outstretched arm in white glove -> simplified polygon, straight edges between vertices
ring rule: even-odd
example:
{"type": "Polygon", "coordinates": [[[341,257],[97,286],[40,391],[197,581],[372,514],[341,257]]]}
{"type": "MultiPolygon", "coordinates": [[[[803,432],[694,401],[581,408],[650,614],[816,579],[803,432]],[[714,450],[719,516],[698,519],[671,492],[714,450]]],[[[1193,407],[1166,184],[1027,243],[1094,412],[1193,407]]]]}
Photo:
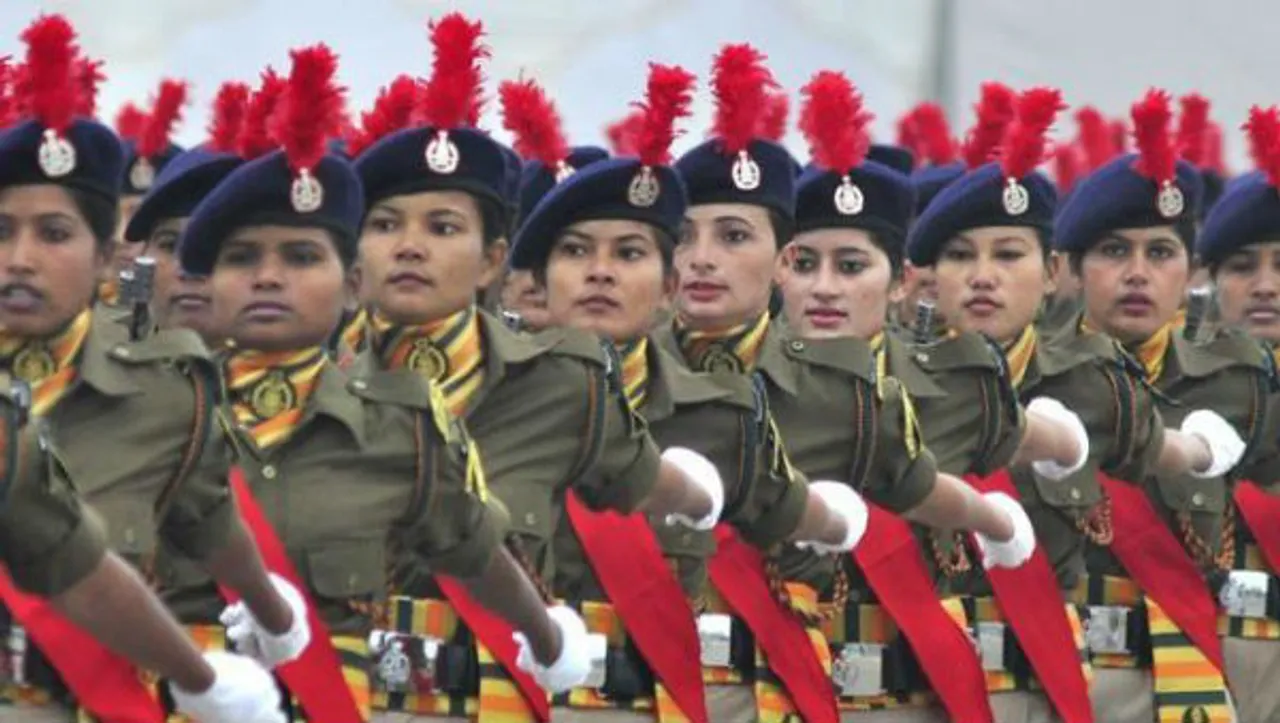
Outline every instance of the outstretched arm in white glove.
{"type": "Polygon", "coordinates": [[[269,669],[299,658],[310,642],[310,634],[304,597],[291,583],[272,572],[269,577],[277,593],[286,602],[291,612],[293,624],[281,634],[274,633],[259,622],[243,601],[234,603],[223,610],[220,620],[227,629],[227,637],[235,643],[236,650],[251,657],[269,669]]]}
{"type": "Polygon", "coordinates": [[[797,547],[811,549],[824,554],[852,551],[861,540],[866,530],[868,521],[868,509],[861,495],[846,483],[834,481],[813,481],[808,486],[808,505],[800,528],[794,536],[797,547]]]}
{"type": "Polygon", "coordinates": [[[1006,495],[999,493],[980,494],[963,480],[945,473],[938,473],[936,484],[922,502],[904,514],[910,520],[933,528],[970,531],[975,533],[984,552],[984,564],[988,567],[1017,567],[1030,557],[1036,546],[1034,532],[1029,519],[1020,504],[1006,495]]]}
{"type": "Polygon", "coordinates": [[[248,658],[223,652],[205,653],[205,660],[215,673],[213,685],[199,692],[188,691],[176,684],[170,686],[177,712],[201,723],[286,723],[279,689],[270,674],[254,661],[248,658]]]}
{"type": "Polygon", "coordinates": [[[1159,471],[1166,474],[1189,474],[1205,478],[1222,476],[1238,464],[1246,449],[1246,445],[1236,430],[1223,418],[1215,412],[1201,409],[1191,412],[1184,420],[1180,430],[1166,429],[1158,463],[1159,471]]]}
{"type": "Polygon", "coordinates": [[[711,530],[718,522],[724,507],[725,497],[722,479],[714,464],[698,452],[683,447],[670,447],[662,453],[658,479],[651,492],[639,506],[646,513],[665,516],[667,524],[682,524],[697,530],[711,530]]]}
{"type": "Polygon", "coordinates": [[[1078,415],[1056,400],[1048,397],[1037,397],[1026,406],[1025,413],[1026,424],[1023,438],[1015,456],[1013,464],[1030,462],[1037,473],[1052,480],[1061,480],[1079,470],[1087,463],[1089,455],[1089,442],[1088,433],[1078,415]]]}

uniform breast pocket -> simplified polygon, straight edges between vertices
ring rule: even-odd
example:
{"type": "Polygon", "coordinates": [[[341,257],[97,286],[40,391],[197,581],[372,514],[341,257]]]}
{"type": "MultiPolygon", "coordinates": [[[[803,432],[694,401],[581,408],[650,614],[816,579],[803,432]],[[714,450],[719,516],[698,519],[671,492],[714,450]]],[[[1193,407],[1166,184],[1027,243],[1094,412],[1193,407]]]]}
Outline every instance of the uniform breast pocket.
{"type": "Polygon", "coordinates": [[[1162,475],[1157,478],[1157,488],[1164,504],[1173,512],[1219,516],[1226,510],[1227,494],[1225,482],[1222,478],[1201,479],[1186,475],[1162,475]]]}
{"type": "Polygon", "coordinates": [[[331,545],[308,552],[306,558],[311,586],[320,597],[333,600],[354,599],[379,597],[387,587],[387,555],[386,544],[381,541],[361,541],[331,545]]]}
{"type": "Polygon", "coordinates": [[[552,501],[550,495],[545,489],[532,485],[524,490],[507,490],[499,495],[503,504],[509,515],[511,531],[525,538],[531,538],[545,544],[551,537],[557,524],[552,512],[552,501]]]}
{"type": "Polygon", "coordinates": [[[1093,470],[1088,468],[1059,481],[1049,479],[1028,470],[1022,483],[1018,485],[1024,496],[1023,502],[1028,506],[1040,505],[1062,511],[1076,513],[1092,509],[1102,501],[1102,490],[1093,470]]]}
{"type": "Polygon", "coordinates": [[[660,546],[665,556],[704,559],[708,558],[714,550],[714,538],[710,532],[701,532],[689,529],[681,525],[667,525],[661,517],[649,517],[650,524],[654,531],[660,546]]]}
{"type": "Polygon", "coordinates": [[[108,534],[108,546],[126,559],[136,564],[156,551],[157,540],[156,519],[152,500],[148,499],[114,498],[108,497],[90,500],[92,505],[106,523],[108,534]]]}

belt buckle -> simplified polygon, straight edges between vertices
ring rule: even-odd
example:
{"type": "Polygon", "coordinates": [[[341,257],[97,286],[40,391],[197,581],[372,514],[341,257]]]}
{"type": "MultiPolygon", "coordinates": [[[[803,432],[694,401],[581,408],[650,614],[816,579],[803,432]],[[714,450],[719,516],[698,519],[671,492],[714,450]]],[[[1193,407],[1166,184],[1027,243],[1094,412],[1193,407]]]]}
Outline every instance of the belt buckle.
{"type": "Polygon", "coordinates": [[[993,672],[1006,670],[1004,657],[1006,626],[1001,622],[977,622],[976,630],[979,653],[984,671],[993,672]]]}
{"type": "Polygon", "coordinates": [[[1084,630],[1087,647],[1093,653],[1122,655],[1131,653],[1127,638],[1129,615],[1129,609],[1123,606],[1091,605],[1087,607],[1087,617],[1084,621],[1084,630]]]}
{"type": "Polygon", "coordinates": [[[26,681],[25,674],[28,643],[25,629],[15,623],[8,630],[3,651],[4,655],[0,657],[0,682],[9,683],[15,685],[24,685],[26,681]]]}
{"type": "Polygon", "coordinates": [[[607,667],[608,641],[605,635],[597,633],[588,633],[587,638],[587,651],[590,664],[589,672],[581,687],[598,690],[603,688],[607,680],[607,667]]]}
{"type": "Polygon", "coordinates": [[[845,643],[832,663],[832,679],[838,688],[842,697],[868,697],[886,694],[883,682],[883,660],[884,646],[880,644],[860,643],[845,643]]]}
{"type": "Polygon", "coordinates": [[[1270,577],[1266,572],[1246,570],[1232,570],[1228,575],[1226,582],[1219,591],[1219,601],[1229,616],[1257,619],[1267,619],[1267,600],[1270,583],[1270,577]]]}
{"type": "Polygon", "coordinates": [[[376,630],[370,637],[370,648],[372,659],[373,685],[377,689],[392,693],[409,693],[424,695],[436,692],[436,667],[442,640],[429,636],[417,636],[376,630]]]}
{"type": "Polygon", "coordinates": [[[703,667],[712,668],[728,668],[732,666],[731,649],[732,618],[725,614],[702,614],[697,617],[697,629],[700,642],[700,662],[703,667]]]}

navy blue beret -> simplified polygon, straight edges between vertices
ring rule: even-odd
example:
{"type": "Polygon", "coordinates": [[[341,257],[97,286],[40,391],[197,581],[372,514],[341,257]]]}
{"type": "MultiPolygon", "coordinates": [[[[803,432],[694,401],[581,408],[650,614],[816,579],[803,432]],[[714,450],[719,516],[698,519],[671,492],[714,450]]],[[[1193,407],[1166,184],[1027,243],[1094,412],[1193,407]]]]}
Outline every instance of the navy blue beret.
{"type": "Polygon", "coordinates": [[[1223,194],[1225,184],[1225,180],[1222,175],[1211,169],[1202,169],[1201,174],[1203,185],[1203,196],[1201,201],[1200,218],[1204,220],[1223,194]]]}
{"type": "Polygon", "coordinates": [[[64,132],[57,149],[71,148],[74,152],[74,164],[68,163],[70,156],[62,153],[46,154],[46,164],[40,161],[45,129],[37,120],[21,121],[0,132],[0,187],[54,184],[96,194],[115,204],[119,196],[124,164],[124,153],[117,136],[110,128],[93,120],[78,119],[64,132]],[[57,175],[46,172],[46,167],[57,175]]]}
{"type": "Polygon", "coordinates": [[[1179,160],[1176,165],[1176,186],[1182,197],[1181,210],[1167,216],[1162,213],[1157,202],[1161,190],[1158,184],[1133,169],[1138,154],[1128,154],[1110,161],[1077,183],[1069,202],[1062,206],[1055,222],[1054,245],[1057,250],[1069,252],[1084,252],[1109,232],[1118,229],[1171,225],[1183,227],[1184,233],[1193,234],[1203,188],[1200,172],[1189,163],[1179,160]]]}
{"type": "Polygon", "coordinates": [[[860,228],[883,237],[882,242],[898,247],[904,243],[906,231],[914,214],[914,190],[906,176],[890,167],[867,160],[847,174],[856,192],[842,191],[844,176],[818,167],[809,167],[798,180],[796,194],[796,233],[824,228],[860,228]]]}
{"type": "Polygon", "coordinates": [[[999,163],[989,163],[966,174],[941,190],[912,226],[908,243],[908,257],[912,264],[923,267],[932,266],[945,243],[959,233],[975,228],[997,226],[1031,227],[1047,231],[1051,229],[1057,202],[1056,186],[1041,172],[1033,172],[1018,180],[1026,194],[1021,204],[1007,201],[1008,181],[999,163]]]}
{"type": "Polygon", "coordinates": [[[319,208],[301,213],[294,205],[294,176],[283,151],[276,151],[265,156],[243,163],[223,179],[194,209],[179,245],[179,257],[184,271],[199,275],[209,275],[214,268],[220,247],[230,233],[239,227],[255,224],[274,224],[325,228],[334,232],[340,253],[347,258],[354,257],[360,226],[365,210],[364,196],[359,177],[350,163],[341,157],[331,154],[324,156],[311,173],[323,190],[319,208]]]}
{"type": "Polygon", "coordinates": [[[149,190],[165,167],[185,149],[171,143],[160,153],[145,160],[138,155],[136,143],[125,139],[122,143],[125,161],[121,193],[125,195],[143,195],[149,190]]]}
{"type": "MultiPolygon", "coordinates": [[[[538,203],[557,183],[557,169],[549,168],[541,161],[532,160],[524,164],[519,180],[519,219],[527,217],[538,203]]],[[[591,146],[574,147],[565,162],[572,171],[577,171],[593,163],[608,159],[609,153],[602,148],[591,146]]]]}
{"type": "Polygon", "coordinates": [[[498,143],[503,153],[505,163],[504,178],[504,198],[507,204],[511,209],[514,216],[517,212],[521,176],[524,164],[514,149],[507,145],[498,143]]]}
{"type": "Polygon", "coordinates": [[[916,215],[919,216],[930,204],[939,192],[958,179],[966,172],[967,168],[963,162],[954,162],[949,164],[928,166],[920,168],[911,174],[910,179],[916,193],[916,215]]]}
{"type": "Polygon", "coordinates": [[[1280,194],[1264,173],[1256,171],[1244,175],[1230,185],[1208,216],[1197,240],[1196,251],[1202,263],[1216,265],[1238,250],[1255,243],[1271,240],[1280,240],[1280,194]]]}
{"type": "Polygon", "coordinates": [[[540,268],[544,266],[557,235],[569,225],[586,220],[616,219],[633,220],[651,224],[674,239],[679,237],[688,202],[682,178],[668,166],[653,166],[647,175],[642,175],[641,161],[633,158],[618,158],[596,162],[574,173],[551,189],[522,223],[516,235],[510,259],[511,268],[519,270],[540,268]]]}
{"type": "Polygon", "coordinates": [[[125,240],[133,242],[147,241],[160,219],[181,218],[189,216],[204,197],[210,192],[243,161],[234,153],[207,151],[201,147],[180,154],[165,165],[144,197],[125,229],[125,240]]]}
{"type": "Polygon", "coordinates": [[[726,156],[722,149],[722,141],[714,139],[705,142],[684,154],[674,165],[688,189],[690,206],[720,203],[739,203],[760,206],[777,211],[788,219],[794,218],[794,186],[801,167],[784,147],[771,141],[752,140],[745,150],[751,163],[739,164],[740,156],[726,156]]]}
{"type": "Polygon", "coordinates": [[[360,154],[354,164],[364,188],[366,202],[369,206],[388,197],[431,191],[463,191],[494,202],[505,209],[509,203],[508,159],[502,145],[484,133],[470,128],[451,129],[442,135],[433,128],[417,127],[398,131],[380,140],[360,154]]]}
{"type": "Polygon", "coordinates": [[[901,146],[882,144],[872,144],[867,153],[867,159],[893,169],[901,174],[909,176],[915,169],[915,157],[911,151],[901,146]]]}

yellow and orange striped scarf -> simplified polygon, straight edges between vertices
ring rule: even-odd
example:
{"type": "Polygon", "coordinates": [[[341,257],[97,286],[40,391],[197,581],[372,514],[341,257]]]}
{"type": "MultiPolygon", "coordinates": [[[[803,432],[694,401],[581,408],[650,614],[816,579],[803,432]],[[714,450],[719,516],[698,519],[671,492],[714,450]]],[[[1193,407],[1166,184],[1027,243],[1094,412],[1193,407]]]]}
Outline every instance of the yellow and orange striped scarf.
{"type": "Polygon", "coordinates": [[[617,350],[622,361],[622,380],[629,406],[633,412],[638,412],[646,401],[649,383],[649,370],[647,360],[648,338],[642,337],[640,339],[618,346],[617,350]]]}
{"type": "Polygon", "coordinates": [[[754,369],[764,339],[769,327],[770,317],[766,312],[750,322],[724,330],[694,330],[677,318],[675,330],[677,342],[688,363],[697,371],[726,371],[733,367],[742,373],[754,369]]]}
{"type": "Polygon", "coordinates": [[[53,337],[44,339],[27,339],[0,332],[0,368],[31,386],[33,398],[32,410],[35,415],[45,415],[65,396],[76,379],[79,357],[92,324],[92,312],[86,309],[74,318],[66,328],[53,337]]]}
{"type": "Polygon", "coordinates": [[[473,395],[481,388],[484,378],[484,359],[479,321],[475,307],[469,307],[443,319],[418,326],[396,325],[376,314],[371,321],[373,347],[383,364],[390,369],[408,368],[439,384],[451,411],[455,416],[464,417],[473,395]]]}
{"type": "Polygon", "coordinates": [[[312,347],[296,351],[270,352],[243,350],[232,352],[224,364],[231,405],[237,423],[247,428],[259,448],[266,449],[287,439],[301,419],[307,402],[327,361],[324,347],[312,347]]]}
{"type": "MultiPolygon", "coordinates": [[[[1154,386],[1163,373],[1165,361],[1177,323],[1176,321],[1166,324],[1151,337],[1130,350],[1143,367],[1146,373],[1146,381],[1154,386]]],[[[1082,318],[1080,324],[1080,331],[1086,333],[1093,333],[1097,331],[1086,319],[1082,318]]]]}
{"type": "Polygon", "coordinates": [[[1004,351],[1009,370],[1010,378],[1015,389],[1020,389],[1025,378],[1027,370],[1035,354],[1038,344],[1038,333],[1033,325],[1028,325],[1014,342],[1005,347],[1004,351]]]}

